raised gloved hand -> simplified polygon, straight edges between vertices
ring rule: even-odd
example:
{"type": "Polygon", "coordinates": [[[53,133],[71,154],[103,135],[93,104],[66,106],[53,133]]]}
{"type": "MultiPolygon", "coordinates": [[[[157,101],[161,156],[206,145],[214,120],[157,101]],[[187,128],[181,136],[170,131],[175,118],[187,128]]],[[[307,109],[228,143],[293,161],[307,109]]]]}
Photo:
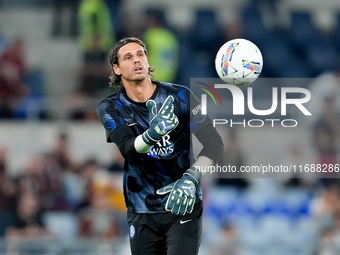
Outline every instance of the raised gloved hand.
{"type": "Polygon", "coordinates": [[[166,194],[171,192],[168,198],[165,208],[167,211],[171,211],[171,213],[176,214],[184,215],[187,213],[192,213],[196,199],[196,187],[200,181],[202,175],[194,166],[188,169],[178,181],[171,183],[163,187],[156,191],[157,194],[162,195],[166,194]]]}
{"type": "Polygon", "coordinates": [[[153,145],[159,141],[163,136],[169,133],[177,127],[178,123],[178,118],[174,113],[174,109],[173,104],[174,100],[173,96],[169,95],[166,99],[159,111],[157,113],[157,106],[155,100],[147,100],[146,104],[148,108],[150,121],[149,124],[149,129],[142,134],[143,141],[149,145],[153,145]]]}

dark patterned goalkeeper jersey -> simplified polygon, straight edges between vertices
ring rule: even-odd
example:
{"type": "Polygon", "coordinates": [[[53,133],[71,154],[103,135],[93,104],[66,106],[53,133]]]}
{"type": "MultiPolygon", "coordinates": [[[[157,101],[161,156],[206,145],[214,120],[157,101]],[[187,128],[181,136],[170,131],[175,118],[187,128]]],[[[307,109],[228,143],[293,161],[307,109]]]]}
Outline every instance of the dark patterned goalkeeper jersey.
{"type": "MultiPolygon", "coordinates": [[[[206,156],[212,159],[216,162],[223,150],[223,143],[221,138],[212,125],[210,118],[205,115],[201,115],[200,108],[200,103],[190,90],[183,86],[160,82],[152,81],[157,85],[156,89],[151,98],[155,101],[159,110],[166,98],[171,94],[174,98],[174,112],[179,120],[179,124],[173,131],[166,135],[145,154],[137,153],[134,147],[134,141],[137,136],[141,134],[149,128],[149,114],[145,103],[141,103],[133,101],[128,97],[124,88],[121,88],[111,95],[101,101],[97,109],[98,116],[106,131],[106,138],[107,142],[114,142],[117,146],[125,159],[123,185],[125,201],[127,207],[130,212],[145,213],[160,213],[165,212],[165,206],[168,195],[161,196],[156,194],[156,190],[174,181],[178,180],[194,161],[194,156],[192,150],[192,143],[191,134],[194,134],[202,144],[203,148],[199,155],[206,156]]],[[[196,202],[202,201],[202,191],[200,183],[197,187],[196,202]]]]}

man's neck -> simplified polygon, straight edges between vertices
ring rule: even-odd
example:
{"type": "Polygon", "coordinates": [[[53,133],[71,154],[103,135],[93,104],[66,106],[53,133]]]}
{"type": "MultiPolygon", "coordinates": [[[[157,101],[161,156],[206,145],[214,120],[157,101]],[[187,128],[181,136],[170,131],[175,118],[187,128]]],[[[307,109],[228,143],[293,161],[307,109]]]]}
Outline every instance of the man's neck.
{"type": "Polygon", "coordinates": [[[148,78],[143,81],[139,83],[133,82],[124,82],[124,87],[129,98],[134,101],[143,103],[150,99],[154,92],[156,88],[156,85],[152,83],[150,78],[148,78]]]}

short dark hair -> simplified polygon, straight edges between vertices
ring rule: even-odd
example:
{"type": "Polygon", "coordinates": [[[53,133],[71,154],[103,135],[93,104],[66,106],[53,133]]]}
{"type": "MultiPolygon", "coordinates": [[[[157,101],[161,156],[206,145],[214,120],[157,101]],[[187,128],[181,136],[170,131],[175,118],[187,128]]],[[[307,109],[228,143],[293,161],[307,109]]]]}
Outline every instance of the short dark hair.
{"type": "MultiPolygon", "coordinates": [[[[146,56],[147,56],[147,51],[146,47],[144,43],[141,39],[134,37],[128,37],[120,40],[113,46],[109,53],[109,60],[111,67],[112,71],[109,77],[110,81],[109,83],[111,88],[112,87],[116,89],[117,89],[123,86],[120,75],[116,75],[113,69],[114,64],[118,65],[118,52],[120,48],[129,43],[137,43],[142,46],[143,49],[146,56]]],[[[154,70],[149,67],[148,72],[150,77],[152,77],[152,73],[153,71],[154,70]]]]}

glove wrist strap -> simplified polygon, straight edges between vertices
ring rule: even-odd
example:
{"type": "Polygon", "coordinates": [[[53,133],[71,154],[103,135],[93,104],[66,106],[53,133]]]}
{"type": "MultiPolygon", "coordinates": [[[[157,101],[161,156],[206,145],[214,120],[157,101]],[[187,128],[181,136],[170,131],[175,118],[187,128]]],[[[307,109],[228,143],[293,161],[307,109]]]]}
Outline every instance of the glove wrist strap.
{"type": "Polygon", "coordinates": [[[142,138],[145,143],[149,145],[154,145],[161,139],[158,139],[158,140],[151,137],[149,133],[149,129],[147,130],[142,134],[142,138]]]}
{"type": "Polygon", "coordinates": [[[195,167],[191,166],[193,167],[191,167],[183,174],[186,175],[187,175],[191,177],[196,183],[196,185],[199,183],[202,177],[202,173],[195,167]]]}

